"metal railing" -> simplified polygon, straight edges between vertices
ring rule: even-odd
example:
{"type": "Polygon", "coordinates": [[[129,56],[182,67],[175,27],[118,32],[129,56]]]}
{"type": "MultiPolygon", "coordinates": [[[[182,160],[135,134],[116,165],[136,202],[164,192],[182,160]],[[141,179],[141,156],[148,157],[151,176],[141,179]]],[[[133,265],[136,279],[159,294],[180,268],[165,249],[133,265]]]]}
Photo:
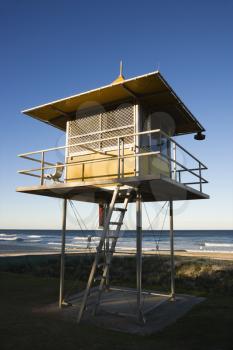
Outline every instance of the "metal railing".
{"type": "MultiPolygon", "coordinates": [[[[132,175],[132,172],[125,172],[125,160],[127,159],[134,158],[136,166],[136,159],[140,159],[142,157],[149,157],[153,156],[167,163],[169,169],[168,176],[175,181],[176,181],[185,185],[199,185],[199,191],[202,192],[202,185],[209,182],[202,176],[202,171],[208,169],[205,165],[177,142],[160,129],[157,129],[119,136],[115,136],[106,138],[96,139],[80,143],[76,143],[71,145],[61,146],[20,154],[19,157],[41,164],[39,167],[21,170],[18,173],[35,177],[40,178],[40,185],[43,185],[46,178],[46,171],[59,168],[65,168],[65,173],[68,168],[80,165],[81,167],[81,177],[69,178],[69,180],[84,181],[95,178],[122,178],[126,176],[132,175]],[[78,160],[71,163],[68,157],[64,155],[64,164],[53,163],[45,159],[47,154],[51,152],[64,151],[75,146],[80,146],[92,153],[98,153],[104,157],[86,160],[78,160]],[[112,174],[106,173],[102,175],[87,177],[85,175],[85,166],[96,163],[112,161],[114,158],[117,162],[117,172],[112,174]],[[147,146],[137,145],[133,144],[131,148],[132,154],[125,154],[125,139],[133,136],[134,138],[146,135],[150,136],[149,140],[156,134],[157,145],[152,145],[151,140],[147,146]],[[102,149],[90,148],[91,144],[95,144],[100,141],[114,140],[112,139],[116,139],[116,153],[102,149]],[[190,160],[194,161],[195,165],[190,167],[183,164],[177,158],[177,150],[182,153],[190,160]],[[162,141],[166,140],[170,151],[165,154],[162,149],[162,141]],[[186,181],[182,179],[184,174],[191,175],[194,179],[186,181]],[[34,156],[39,156],[39,158],[35,158],[34,156]],[[155,152],[152,148],[156,148],[155,152]],[[174,154],[170,154],[172,150],[174,154]]],[[[140,169],[134,168],[134,176],[140,176],[140,169]]],[[[66,178],[64,177],[63,181],[66,182],[66,178]]],[[[185,163],[188,163],[187,158],[185,163]]]]}

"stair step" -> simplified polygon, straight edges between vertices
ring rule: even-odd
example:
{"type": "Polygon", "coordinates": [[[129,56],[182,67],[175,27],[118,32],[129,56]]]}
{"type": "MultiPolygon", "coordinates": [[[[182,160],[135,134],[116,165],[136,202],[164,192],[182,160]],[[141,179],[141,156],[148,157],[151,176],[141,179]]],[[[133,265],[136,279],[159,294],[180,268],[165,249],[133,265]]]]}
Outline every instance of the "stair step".
{"type": "Polygon", "coordinates": [[[114,208],[113,210],[115,211],[126,212],[127,210],[128,209],[120,208],[114,208]]]}
{"type": "Polygon", "coordinates": [[[122,225],[122,222],[109,222],[109,225],[122,225]]]}
{"type": "Polygon", "coordinates": [[[131,194],[129,193],[119,193],[118,196],[121,197],[127,198],[131,197],[131,194]]]}
{"type": "Polygon", "coordinates": [[[101,281],[102,279],[106,279],[106,277],[104,276],[98,276],[94,279],[95,283],[97,281],[101,281]]]}

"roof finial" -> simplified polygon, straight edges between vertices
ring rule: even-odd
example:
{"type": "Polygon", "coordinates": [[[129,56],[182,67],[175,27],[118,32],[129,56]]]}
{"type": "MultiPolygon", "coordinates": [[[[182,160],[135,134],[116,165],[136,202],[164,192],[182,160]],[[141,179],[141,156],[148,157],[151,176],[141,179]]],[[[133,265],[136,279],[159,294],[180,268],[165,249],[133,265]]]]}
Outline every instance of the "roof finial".
{"type": "Polygon", "coordinates": [[[118,76],[122,76],[123,66],[123,62],[121,59],[120,64],[120,75],[118,76]]]}
{"type": "Polygon", "coordinates": [[[119,83],[124,81],[125,79],[123,75],[123,62],[124,61],[120,60],[120,73],[117,79],[116,79],[111,83],[114,84],[119,83]]]}

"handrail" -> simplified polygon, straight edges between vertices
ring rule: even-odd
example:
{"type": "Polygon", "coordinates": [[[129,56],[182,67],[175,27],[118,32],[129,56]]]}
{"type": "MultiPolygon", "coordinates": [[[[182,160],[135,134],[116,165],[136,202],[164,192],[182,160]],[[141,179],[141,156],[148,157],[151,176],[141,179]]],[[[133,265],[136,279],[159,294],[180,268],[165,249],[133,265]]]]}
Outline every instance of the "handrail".
{"type": "MultiPolygon", "coordinates": [[[[202,192],[202,184],[208,182],[202,175],[202,171],[207,169],[206,165],[205,165],[182,146],[163,131],[159,129],[154,129],[152,130],[132,133],[119,136],[115,136],[78,143],[61,146],[20,154],[19,157],[40,163],[40,167],[36,168],[20,170],[18,173],[41,178],[41,185],[43,185],[45,176],[44,174],[46,170],[55,169],[62,167],[68,168],[68,167],[80,165],[82,166],[82,182],[85,178],[84,173],[84,165],[89,164],[114,160],[118,161],[118,170],[115,175],[119,178],[124,176],[124,160],[132,157],[136,159],[140,157],[151,156],[156,156],[161,160],[174,164],[174,167],[170,168],[170,175],[176,182],[178,173],[178,182],[182,183],[181,179],[181,175],[183,172],[187,172],[198,179],[198,182],[183,182],[184,185],[194,184],[199,184],[200,188],[200,192],[202,192]],[[79,160],[71,163],[57,164],[45,161],[45,154],[49,152],[68,149],[76,146],[80,146],[87,149],[91,152],[106,155],[106,157],[95,159],[79,160]],[[133,144],[134,153],[130,154],[124,154],[125,138],[143,135],[150,135],[158,132],[160,135],[160,151],[151,151],[151,145],[148,145],[150,151],[146,152],[141,152],[142,148],[134,143],[133,144]],[[85,145],[117,139],[117,145],[118,153],[114,155],[105,151],[94,149],[85,145]],[[196,162],[198,163],[198,167],[189,168],[177,161],[176,156],[176,146],[180,149],[196,162]],[[161,134],[174,145],[174,152],[173,157],[161,154],[161,134]],[[40,159],[35,158],[30,156],[39,154],[42,155],[40,159]],[[33,174],[37,172],[40,171],[41,175],[33,174]],[[196,170],[200,173],[195,173],[196,170]],[[178,166],[181,169],[177,169],[178,166]]],[[[102,177],[108,176],[108,174],[104,174],[99,176],[102,177]]],[[[139,173],[134,169],[135,176],[139,173]]]]}
{"type": "Polygon", "coordinates": [[[192,158],[203,166],[205,167],[206,170],[208,168],[199,160],[188,151],[176,141],[173,139],[163,131],[161,130],[160,132],[167,138],[175,144],[187,154],[192,158]]]}
{"type": "MultiPolygon", "coordinates": [[[[173,159],[169,157],[164,157],[164,158],[169,160],[170,161],[174,162],[175,163],[184,169],[184,171],[187,171],[193,175],[199,178],[203,178],[201,176],[195,173],[191,170],[186,167],[179,162],[174,160],[175,159],[173,159]]],[[[163,159],[163,156],[159,155],[161,159],[162,157],[163,159]]]]}
{"type": "Polygon", "coordinates": [[[132,133],[120,136],[115,136],[89,141],[84,142],[80,143],[76,143],[76,144],[60,146],[52,148],[44,149],[37,151],[28,152],[28,153],[19,154],[18,157],[21,157],[33,154],[38,154],[42,152],[46,152],[69,148],[71,147],[80,146],[88,144],[100,142],[107,141],[120,138],[124,138],[132,136],[136,136],[145,134],[158,133],[162,130],[159,129],[156,129],[144,132],[132,133]]]}
{"type": "MultiPolygon", "coordinates": [[[[41,160],[37,159],[22,155],[23,156],[19,156],[22,158],[33,161],[41,163],[41,160]]],[[[56,164],[53,163],[49,163],[51,162],[44,161],[44,164],[51,165],[52,166],[56,164]]]]}
{"type": "Polygon", "coordinates": [[[21,154],[18,155],[18,157],[24,157],[33,154],[38,154],[44,152],[56,151],[57,150],[69,148],[77,146],[81,146],[94,143],[107,141],[115,139],[124,138],[132,136],[137,136],[146,134],[159,133],[163,134],[165,137],[175,144],[187,154],[196,161],[202,165],[206,169],[207,169],[206,165],[205,165],[188,151],[182,146],[163,131],[160,129],[155,129],[151,130],[141,132],[133,133],[132,133],[120,136],[113,136],[111,137],[94,140],[84,142],[80,143],[76,143],[71,145],[67,145],[44,149],[38,151],[34,151],[21,154]]]}
{"type": "MultiPolygon", "coordinates": [[[[188,169],[191,171],[199,171],[200,168],[190,168],[192,169],[188,169]]],[[[175,171],[179,172],[183,172],[187,170],[185,169],[179,169],[175,171]]],[[[206,167],[202,167],[201,170],[206,170],[207,168],[206,167]]]]}
{"type": "MultiPolygon", "coordinates": [[[[65,165],[61,164],[62,165],[58,165],[43,167],[44,171],[45,170],[53,169],[62,167],[67,166],[67,167],[72,166],[84,164],[96,163],[106,161],[112,160],[111,156],[106,158],[102,158],[91,160],[87,160],[70,163],[66,163],[65,165]]],[[[153,151],[155,152],[139,153],[121,156],[119,156],[120,159],[133,158],[131,157],[139,156],[137,157],[152,155],[158,155],[161,153],[158,151],[153,151]]],[[[34,171],[38,171],[41,170],[41,166],[40,168],[35,168],[27,170],[24,170],[18,171],[18,173],[34,171]]],[[[116,160],[118,159],[118,156],[116,156],[116,160]]],[[[107,175],[102,175],[105,176],[107,175]]]]}

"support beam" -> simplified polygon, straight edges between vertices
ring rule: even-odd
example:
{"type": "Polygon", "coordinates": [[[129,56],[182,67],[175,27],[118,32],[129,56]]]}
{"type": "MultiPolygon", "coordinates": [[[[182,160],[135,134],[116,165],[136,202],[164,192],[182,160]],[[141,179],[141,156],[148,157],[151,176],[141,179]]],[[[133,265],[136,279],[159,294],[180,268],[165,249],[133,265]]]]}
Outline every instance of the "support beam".
{"type": "Polygon", "coordinates": [[[173,220],[173,201],[171,201],[169,202],[170,212],[170,256],[171,274],[171,297],[173,301],[175,298],[175,273],[174,254],[174,239],[173,220]]]}
{"type": "Polygon", "coordinates": [[[138,98],[138,96],[130,89],[123,83],[122,82],[122,87],[128,92],[130,96],[137,100],[138,98]]]}
{"type": "Polygon", "coordinates": [[[137,231],[136,250],[136,270],[137,290],[137,318],[139,323],[144,323],[144,320],[142,312],[142,217],[141,198],[141,194],[137,192],[136,203],[136,227],[137,231]]]}
{"type": "MultiPolygon", "coordinates": [[[[140,108],[139,104],[135,104],[134,109],[134,114],[135,132],[136,134],[134,139],[135,147],[135,153],[140,153],[140,137],[138,133],[142,132],[141,131],[140,124],[140,108]]],[[[135,157],[135,176],[139,176],[139,157],[135,157]]]]}
{"type": "MultiPolygon", "coordinates": [[[[70,114],[66,112],[61,110],[61,109],[58,108],[53,105],[49,106],[55,111],[66,117],[68,121],[71,117],[71,116],[70,114]]],[[[55,118],[50,119],[50,122],[52,119],[52,121],[56,120],[57,117],[53,117],[55,118]]]]}
{"type": "Polygon", "coordinates": [[[60,270],[60,284],[59,303],[59,308],[61,308],[63,303],[64,297],[64,280],[65,262],[65,248],[66,230],[66,221],[67,203],[67,199],[64,199],[63,202],[63,209],[62,228],[61,247],[61,251],[60,270]]]}
{"type": "MultiPolygon", "coordinates": [[[[106,240],[105,251],[105,259],[109,259],[108,258],[110,247],[109,237],[108,236],[106,240]]],[[[108,270],[106,275],[105,286],[106,290],[109,290],[110,289],[110,285],[109,270],[108,270]]],[[[109,208],[109,203],[106,203],[104,206],[104,225],[105,227],[105,222],[108,214],[109,208]]]]}

